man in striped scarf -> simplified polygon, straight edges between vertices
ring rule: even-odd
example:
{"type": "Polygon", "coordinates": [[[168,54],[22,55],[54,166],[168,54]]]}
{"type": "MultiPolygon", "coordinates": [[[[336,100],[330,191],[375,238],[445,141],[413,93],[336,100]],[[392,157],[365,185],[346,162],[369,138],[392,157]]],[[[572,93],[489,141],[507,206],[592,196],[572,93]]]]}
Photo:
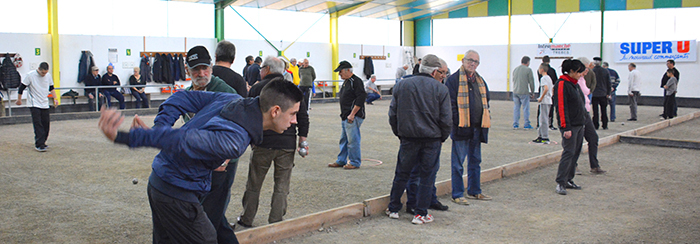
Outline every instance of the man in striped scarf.
{"type": "Polygon", "coordinates": [[[463,66],[447,79],[446,83],[451,98],[453,123],[451,132],[452,146],[451,166],[452,170],[452,196],[453,202],[463,205],[469,205],[467,198],[477,200],[492,200],[489,196],[482,194],[480,183],[481,143],[487,143],[488,137],[488,130],[491,126],[489,108],[489,94],[488,87],[485,81],[476,71],[480,61],[479,53],[469,49],[462,60],[463,66]],[[468,163],[467,167],[468,181],[466,199],[464,193],[465,189],[463,179],[464,172],[463,163],[466,156],[468,163]]]}

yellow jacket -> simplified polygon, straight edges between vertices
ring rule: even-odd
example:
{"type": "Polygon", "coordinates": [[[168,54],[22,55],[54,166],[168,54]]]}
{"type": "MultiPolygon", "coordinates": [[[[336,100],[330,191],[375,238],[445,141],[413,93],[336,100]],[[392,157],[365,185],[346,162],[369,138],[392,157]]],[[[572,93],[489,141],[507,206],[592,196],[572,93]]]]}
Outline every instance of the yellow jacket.
{"type": "Polygon", "coordinates": [[[299,67],[297,66],[290,65],[289,69],[288,69],[292,74],[293,78],[293,82],[295,85],[299,85],[300,81],[299,72],[299,67]]]}

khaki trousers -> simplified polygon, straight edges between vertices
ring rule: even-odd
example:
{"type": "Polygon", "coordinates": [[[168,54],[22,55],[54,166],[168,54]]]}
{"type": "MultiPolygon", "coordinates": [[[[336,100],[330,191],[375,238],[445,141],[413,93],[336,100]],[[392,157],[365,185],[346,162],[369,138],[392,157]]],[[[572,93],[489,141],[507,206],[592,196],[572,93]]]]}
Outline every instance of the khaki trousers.
{"type": "Polygon", "coordinates": [[[254,147],[251,156],[247,183],[245,192],[242,200],[243,206],[243,213],[240,218],[241,222],[248,225],[252,225],[254,219],[258,209],[261,188],[267,173],[274,160],[274,189],[271,202],[271,208],[268,220],[269,224],[281,221],[286,213],[287,203],[287,197],[289,193],[289,188],[291,175],[294,164],[294,149],[271,149],[258,147],[254,147]]]}

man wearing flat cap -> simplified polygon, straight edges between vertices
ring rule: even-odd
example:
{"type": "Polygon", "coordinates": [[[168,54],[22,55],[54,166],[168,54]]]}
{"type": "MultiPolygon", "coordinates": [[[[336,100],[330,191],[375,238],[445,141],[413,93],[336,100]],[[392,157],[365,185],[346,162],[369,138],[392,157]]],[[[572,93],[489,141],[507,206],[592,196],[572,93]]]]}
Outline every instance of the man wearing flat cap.
{"type": "Polygon", "coordinates": [[[597,131],[601,126],[600,122],[602,122],[602,129],[608,129],[608,122],[607,109],[608,101],[611,97],[612,87],[611,88],[610,75],[608,70],[602,67],[601,64],[602,59],[599,57],[593,57],[595,67],[593,69],[597,83],[594,89],[592,87],[592,99],[591,99],[593,114],[593,123],[597,131]]]}
{"type": "Polygon", "coordinates": [[[333,72],[339,72],[339,76],[344,80],[339,94],[341,111],[342,129],[340,141],[340,151],[338,155],[337,161],[328,165],[330,167],[342,167],[345,169],[359,169],[361,162],[361,142],[360,127],[365,117],[364,104],[367,94],[364,88],[364,82],[353,73],[352,65],[347,61],[342,61],[333,72]]]}

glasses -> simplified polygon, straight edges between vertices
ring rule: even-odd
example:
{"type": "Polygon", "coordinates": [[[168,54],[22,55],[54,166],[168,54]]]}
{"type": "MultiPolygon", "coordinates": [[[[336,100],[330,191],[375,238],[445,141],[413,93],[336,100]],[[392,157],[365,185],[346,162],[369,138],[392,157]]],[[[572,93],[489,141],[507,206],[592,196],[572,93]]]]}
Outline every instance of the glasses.
{"type": "Polygon", "coordinates": [[[477,60],[475,60],[470,58],[466,60],[468,61],[467,62],[478,65],[481,63],[477,60]]]}

